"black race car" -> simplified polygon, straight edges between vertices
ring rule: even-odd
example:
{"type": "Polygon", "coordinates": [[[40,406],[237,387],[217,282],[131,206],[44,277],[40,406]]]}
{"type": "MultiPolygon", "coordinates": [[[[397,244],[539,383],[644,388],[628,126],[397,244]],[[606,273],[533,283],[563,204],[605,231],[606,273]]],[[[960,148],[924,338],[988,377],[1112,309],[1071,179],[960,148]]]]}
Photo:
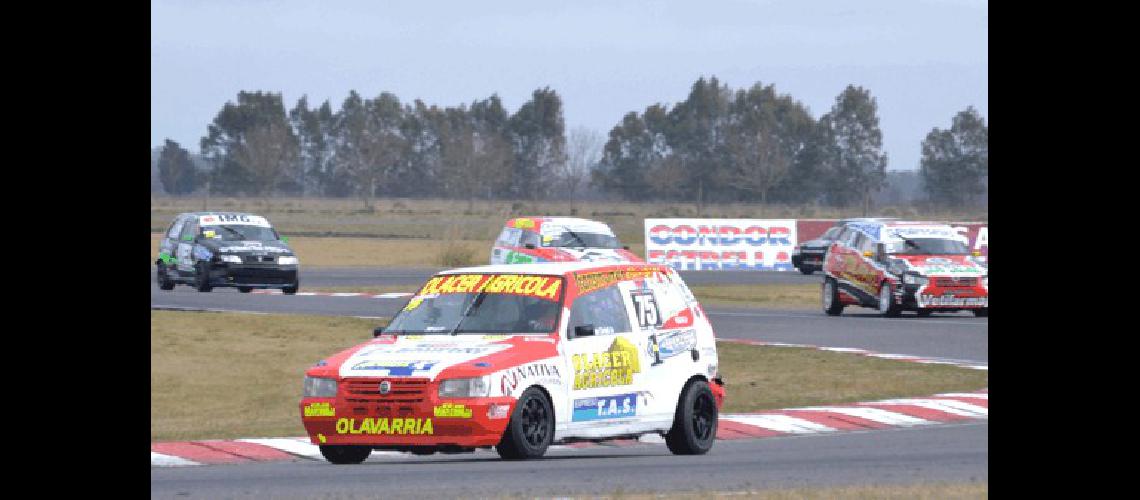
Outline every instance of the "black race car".
{"type": "Polygon", "coordinates": [[[256,288],[279,288],[286,294],[295,294],[299,287],[299,262],[293,251],[264,217],[245,213],[219,212],[180,213],[168,228],[161,241],[157,261],[157,283],[162,290],[172,290],[176,284],[187,284],[202,292],[209,292],[214,287],[236,287],[245,294],[256,288]]]}

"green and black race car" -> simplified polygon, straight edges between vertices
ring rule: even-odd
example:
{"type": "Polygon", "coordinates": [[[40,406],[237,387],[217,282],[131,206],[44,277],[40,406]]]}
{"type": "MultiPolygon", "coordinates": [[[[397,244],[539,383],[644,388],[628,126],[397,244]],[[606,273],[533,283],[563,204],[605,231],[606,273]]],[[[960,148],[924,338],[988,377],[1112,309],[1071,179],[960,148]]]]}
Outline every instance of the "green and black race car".
{"type": "Polygon", "coordinates": [[[165,232],[159,246],[159,254],[155,263],[157,267],[157,283],[162,290],[172,290],[176,284],[191,285],[201,292],[209,292],[215,287],[236,287],[245,294],[256,288],[279,288],[286,294],[295,294],[299,287],[299,261],[285,239],[280,236],[264,217],[245,213],[221,212],[196,212],[179,214],[165,232]]]}

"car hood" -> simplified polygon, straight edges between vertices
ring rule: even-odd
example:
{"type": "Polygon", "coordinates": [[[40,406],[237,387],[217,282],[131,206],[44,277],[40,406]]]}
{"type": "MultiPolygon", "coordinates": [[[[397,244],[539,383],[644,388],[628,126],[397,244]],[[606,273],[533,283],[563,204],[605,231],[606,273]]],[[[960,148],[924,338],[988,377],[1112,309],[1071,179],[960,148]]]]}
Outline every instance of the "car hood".
{"type": "Polygon", "coordinates": [[[444,370],[455,368],[466,376],[486,374],[539,359],[548,358],[557,354],[553,339],[543,335],[492,335],[462,334],[453,336],[442,335],[382,335],[354,352],[341,363],[337,374],[342,377],[425,377],[435,380],[444,370]]]}
{"type": "Polygon", "coordinates": [[[892,258],[903,260],[908,264],[908,270],[916,271],[924,275],[953,276],[979,276],[987,274],[987,269],[973,261],[969,255],[940,255],[936,256],[920,255],[893,255],[892,258]]]}
{"type": "Polygon", "coordinates": [[[217,253],[238,254],[292,254],[291,248],[283,242],[279,241],[260,241],[243,240],[239,241],[207,241],[202,244],[207,247],[212,251],[217,253]]]}

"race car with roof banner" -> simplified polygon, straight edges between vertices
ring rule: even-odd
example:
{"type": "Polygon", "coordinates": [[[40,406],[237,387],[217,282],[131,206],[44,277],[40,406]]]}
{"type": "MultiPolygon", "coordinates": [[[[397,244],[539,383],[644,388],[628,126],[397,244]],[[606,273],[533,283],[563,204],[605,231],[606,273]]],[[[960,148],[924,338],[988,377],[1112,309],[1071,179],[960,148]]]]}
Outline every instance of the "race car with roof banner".
{"type": "Polygon", "coordinates": [[[827,315],[839,315],[846,305],[877,308],[883,316],[898,316],[903,310],[916,311],[921,317],[936,312],[972,311],[976,316],[988,316],[988,267],[985,259],[968,249],[965,237],[948,225],[928,222],[853,222],[846,225],[829,248],[824,260],[824,280],[821,290],[822,307],[827,315]]]}
{"type": "Polygon", "coordinates": [[[623,246],[609,226],[601,222],[586,219],[565,217],[521,217],[508,220],[493,246],[490,264],[506,264],[583,261],[588,262],[645,262],[630,251],[628,246],[623,246]]]}
{"type": "Polygon", "coordinates": [[[274,229],[265,217],[246,213],[220,212],[195,212],[179,214],[167,229],[159,244],[159,255],[155,262],[157,269],[156,277],[160,290],[171,290],[178,284],[190,285],[202,292],[209,292],[216,287],[236,287],[243,293],[262,288],[279,288],[286,294],[295,294],[299,287],[299,260],[282,236],[274,229]]]}
{"type": "Polygon", "coordinates": [[[299,407],[302,423],[313,444],[333,463],[360,463],[375,449],[408,451],[419,454],[466,451],[494,447],[504,459],[523,459],[543,456],[549,444],[631,437],[646,433],[662,433],[671,452],[678,454],[704,454],[715,441],[718,411],[725,400],[713,330],[704,311],[676,272],[664,265],[567,263],[484,266],[443,271],[428,280],[384,329],[377,329],[374,339],[330,356],[306,370],[299,407]]]}

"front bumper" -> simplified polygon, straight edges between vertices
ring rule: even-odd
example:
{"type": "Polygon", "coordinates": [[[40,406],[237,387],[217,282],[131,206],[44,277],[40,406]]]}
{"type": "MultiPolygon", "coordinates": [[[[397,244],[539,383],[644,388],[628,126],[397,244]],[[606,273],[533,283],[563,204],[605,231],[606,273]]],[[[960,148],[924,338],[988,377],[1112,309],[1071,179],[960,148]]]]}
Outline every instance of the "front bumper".
{"type": "Polygon", "coordinates": [[[901,299],[903,308],[910,310],[952,310],[988,308],[988,288],[980,285],[970,286],[938,286],[933,278],[927,285],[905,285],[901,299]]]}
{"type": "Polygon", "coordinates": [[[451,398],[441,401],[434,395],[419,402],[387,402],[351,400],[343,395],[337,398],[303,398],[299,404],[303,425],[313,445],[363,445],[385,448],[418,447],[453,447],[466,448],[492,446],[499,443],[509,421],[516,400],[510,397],[474,398],[451,398]],[[501,418],[490,418],[487,413],[492,405],[508,405],[501,418]]]}
{"type": "Polygon", "coordinates": [[[209,284],[215,287],[236,286],[262,287],[266,288],[290,286],[298,282],[298,265],[256,264],[211,263],[209,271],[209,284]]]}
{"type": "Polygon", "coordinates": [[[824,256],[827,249],[819,249],[805,248],[792,255],[791,259],[793,267],[797,268],[801,268],[805,266],[816,268],[822,268],[824,256]]]}

